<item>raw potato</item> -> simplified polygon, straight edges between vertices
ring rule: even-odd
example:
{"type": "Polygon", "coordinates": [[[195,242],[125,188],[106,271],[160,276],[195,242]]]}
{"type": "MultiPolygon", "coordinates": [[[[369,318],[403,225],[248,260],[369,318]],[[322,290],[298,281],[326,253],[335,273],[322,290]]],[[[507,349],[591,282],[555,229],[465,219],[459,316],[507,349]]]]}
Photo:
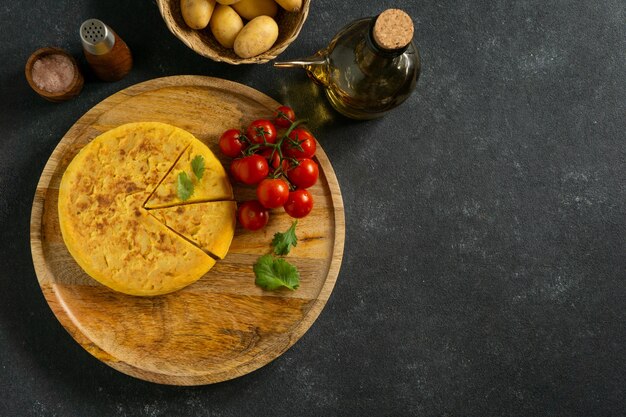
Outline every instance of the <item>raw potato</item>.
{"type": "Polygon", "coordinates": [[[247,20],[251,20],[259,16],[264,15],[272,17],[276,16],[278,10],[278,6],[274,0],[241,0],[232,6],[240,16],[247,20]]]}
{"type": "Polygon", "coordinates": [[[233,8],[229,6],[219,4],[215,9],[209,24],[211,31],[218,42],[225,48],[232,48],[236,38],[244,26],[241,18],[233,8]]]}
{"type": "Polygon", "coordinates": [[[203,29],[208,25],[215,6],[215,0],[180,0],[181,13],[185,22],[191,29],[203,29]]]}
{"type": "Polygon", "coordinates": [[[296,12],[300,10],[302,6],[302,0],[276,0],[276,1],[281,7],[290,12],[296,12]]]}
{"type": "Polygon", "coordinates": [[[217,0],[218,3],[225,5],[231,5],[239,2],[241,0],[217,0]]]}
{"type": "Polygon", "coordinates": [[[278,25],[270,16],[258,16],[246,24],[236,37],[234,44],[234,50],[237,55],[242,58],[250,58],[265,52],[270,49],[275,42],[278,36],[278,25]]]}

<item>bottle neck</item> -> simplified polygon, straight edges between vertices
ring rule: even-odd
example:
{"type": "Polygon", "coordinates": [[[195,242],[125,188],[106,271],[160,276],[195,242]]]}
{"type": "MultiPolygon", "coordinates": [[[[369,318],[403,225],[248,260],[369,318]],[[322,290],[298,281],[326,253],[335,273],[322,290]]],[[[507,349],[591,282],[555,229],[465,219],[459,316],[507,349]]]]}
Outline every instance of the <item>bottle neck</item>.
{"type": "Polygon", "coordinates": [[[384,49],[377,45],[373,38],[372,31],[376,18],[373,18],[363,40],[356,46],[355,53],[355,57],[361,71],[365,74],[372,77],[378,77],[382,73],[397,66],[397,58],[405,52],[408,46],[403,48],[392,50],[384,49]]]}

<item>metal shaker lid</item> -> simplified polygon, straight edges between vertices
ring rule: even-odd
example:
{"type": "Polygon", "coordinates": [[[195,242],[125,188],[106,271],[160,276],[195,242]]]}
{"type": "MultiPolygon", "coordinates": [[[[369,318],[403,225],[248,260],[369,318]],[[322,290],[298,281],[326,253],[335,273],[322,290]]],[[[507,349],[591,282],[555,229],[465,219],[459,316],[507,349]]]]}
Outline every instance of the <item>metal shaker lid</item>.
{"type": "Polygon", "coordinates": [[[89,19],[82,23],[79,31],[84,50],[94,55],[102,55],[107,53],[112,49],[115,42],[115,36],[112,30],[108,26],[98,19],[89,19]]]}

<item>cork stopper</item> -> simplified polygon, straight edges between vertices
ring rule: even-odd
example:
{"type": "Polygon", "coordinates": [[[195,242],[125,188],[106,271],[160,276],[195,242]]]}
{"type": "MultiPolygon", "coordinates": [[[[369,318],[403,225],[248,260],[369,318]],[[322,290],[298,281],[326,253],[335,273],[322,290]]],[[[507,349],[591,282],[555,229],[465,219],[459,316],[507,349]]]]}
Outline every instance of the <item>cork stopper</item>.
{"type": "Polygon", "coordinates": [[[399,9],[387,9],[378,16],[374,25],[372,32],[374,42],[381,48],[388,50],[394,50],[406,47],[412,41],[414,29],[411,17],[405,12],[399,9]]]}

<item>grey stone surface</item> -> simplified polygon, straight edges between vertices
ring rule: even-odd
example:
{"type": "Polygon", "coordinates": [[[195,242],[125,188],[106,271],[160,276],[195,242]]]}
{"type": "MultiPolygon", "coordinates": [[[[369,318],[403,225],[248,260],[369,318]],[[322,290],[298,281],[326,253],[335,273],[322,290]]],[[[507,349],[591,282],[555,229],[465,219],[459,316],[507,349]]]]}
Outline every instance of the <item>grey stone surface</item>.
{"type": "Polygon", "coordinates": [[[353,122],[336,115],[301,71],[277,70],[268,65],[232,67],[207,60],[193,53],[167,31],[153,1],[63,1],[15,2],[0,2],[0,228],[2,235],[0,268],[0,416],[434,416],[617,416],[626,414],[626,143],[626,4],[623,0],[485,1],[336,2],[315,0],[302,34],[282,56],[291,59],[322,48],[345,22],[398,5],[413,15],[424,68],[415,94],[400,108],[377,122],[353,122]],[[40,292],[29,255],[29,214],[35,187],[44,164],[61,137],[83,113],[109,95],[132,84],[159,76],[198,73],[242,82],[294,107],[299,115],[310,117],[317,137],[331,159],[341,185],[346,210],[347,234],[343,265],[333,295],[317,322],[293,348],[264,368],[242,378],[212,386],[186,388],[155,385],[130,378],[98,362],[72,340],[52,314],[40,292]],[[100,17],[127,41],[137,60],[131,75],[111,85],[88,79],[82,94],[74,101],[56,105],[43,101],[29,89],[22,71],[27,58],[38,46],[59,45],[81,57],[77,29],[86,18],[100,17]]]}

